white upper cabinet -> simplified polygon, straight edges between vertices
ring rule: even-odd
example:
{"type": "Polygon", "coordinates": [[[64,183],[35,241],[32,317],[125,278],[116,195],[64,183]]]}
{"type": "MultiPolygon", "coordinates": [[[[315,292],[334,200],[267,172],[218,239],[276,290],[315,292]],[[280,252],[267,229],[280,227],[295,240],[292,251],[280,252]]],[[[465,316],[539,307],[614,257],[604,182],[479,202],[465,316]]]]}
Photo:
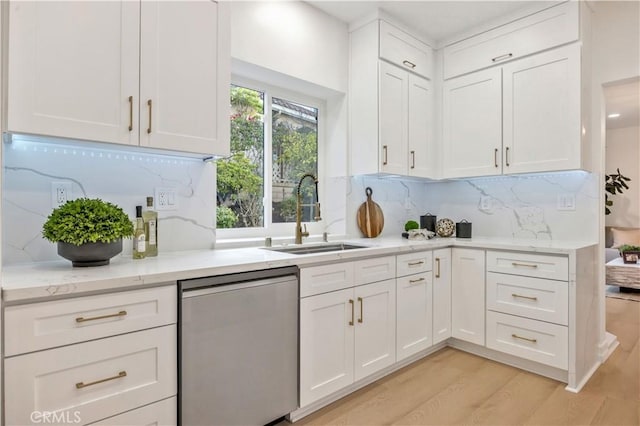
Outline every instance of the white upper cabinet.
{"type": "Polygon", "coordinates": [[[376,20],[350,33],[351,50],[350,81],[350,173],[355,175],[380,173],[406,176],[435,177],[436,164],[434,138],[433,101],[434,97],[431,79],[433,72],[433,51],[429,46],[382,20],[376,20]]]}
{"type": "Polygon", "coordinates": [[[218,68],[221,55],[228,54],[218,47],[227,35],[220,31],[221,27],[227,25],[228,19],[219,15],[220,5],[207,1],[175,2],[153,1],[141,1],[140,101],[141,135],[140,144],[150,147],[199,153],[226,154],[229,150],[228,141],[220,133],[229,120],[228,114],[224,114],[225,106],[228,111],[230,78],[228,69],[218,68]]]}
{"type": "Polygon", "coordinates": [[[444,47],[444,78],[447,79],[501,63],[516,59],[560,45],[577,41],[580,35],[579,20],[579,2],[567,2],[514,21],[453,44],[444,47]]]}
{"type": "Polygon", "coordinates": [[[581,100],[580,45],[574,44],[507,64],[503,68],[503,119],[504,173],[522,173],[555,170],[577,169],[581,167],[580,155],[581,147],[581,100]]]}
{"type": "Polygon", "coordinates": [[[10,3],[8,70],[8,131],[150,147],[200,154],[225,154],[229,151],[228,130],[228,99],[230,72],[228,17],[227,6],[213,2],[197,2],[114,1],[110,2],[14,2],[10,3]]]}
{"type": "Polygon", "coordinates": [[[501,68],[493,68],[444,82],[443,137],[443,174],[445,178],[473,176],[501,174],[502,130],[501,68]]]}
{"type": "Polygon", "coordinates": [[[9,14],[8,59],[8,131],[128,144],[138,144],[138,116],[133,110],[138,101],[140,4],[135,2],[21,2],[10,2],[9,14]]]}

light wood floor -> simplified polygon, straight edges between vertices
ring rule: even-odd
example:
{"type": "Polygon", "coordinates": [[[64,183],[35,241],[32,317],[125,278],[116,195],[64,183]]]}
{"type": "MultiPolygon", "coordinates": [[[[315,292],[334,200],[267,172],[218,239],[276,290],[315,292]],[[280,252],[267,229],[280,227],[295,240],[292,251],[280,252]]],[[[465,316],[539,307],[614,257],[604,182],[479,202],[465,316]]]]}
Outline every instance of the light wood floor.
{"type": "Polygon", "coordinates": [[[618,337],[621,344],[578,395],[564,390],[564,384],[453,349],[446,348],[364,388],[299,421],[295,425],[382,425],[393,424],[434,425],[457,424],[511,425],[640,425],[640,303],[617,299],[607,298],[607,329],[618,337]]]}

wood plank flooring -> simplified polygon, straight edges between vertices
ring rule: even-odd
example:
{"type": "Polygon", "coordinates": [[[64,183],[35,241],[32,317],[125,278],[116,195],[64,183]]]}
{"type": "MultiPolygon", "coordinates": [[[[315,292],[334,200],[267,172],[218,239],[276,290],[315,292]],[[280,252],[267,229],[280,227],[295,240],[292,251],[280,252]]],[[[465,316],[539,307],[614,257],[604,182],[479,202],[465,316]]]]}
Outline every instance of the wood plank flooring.
{"type": "Polygon", "coordinates": [[[640,303],[626,300],[607,298],[607,330],[619,337],[620,345],[579,394],[564,391],[564,384],[450,348],[446,348],[428,357],[390,375],[298,421],[296,425],[477,425],[640,425],[640,303]]]}

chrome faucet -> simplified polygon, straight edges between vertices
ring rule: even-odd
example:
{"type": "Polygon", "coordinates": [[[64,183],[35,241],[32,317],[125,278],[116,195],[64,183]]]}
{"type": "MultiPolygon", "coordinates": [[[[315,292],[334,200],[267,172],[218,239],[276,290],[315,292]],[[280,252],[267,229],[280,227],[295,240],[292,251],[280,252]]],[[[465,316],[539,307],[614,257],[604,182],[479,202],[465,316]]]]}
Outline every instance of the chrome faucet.
{"type": "Polygon", "coordinates": [[[320,204],[318,200],[318,181],[317,177],[312,174],[306,174],[301,177],[297,186],[296,211],[296,223],[295,240],[295,244],[302,244],[302,237],[308,237],[309,233],[306,228],[305,224],[303,232],[301,221],[302,221],[302,197],[300,192],[302,183],[304,179],[308,177],[313,179],[315,184],[316,210],[316,214],[314,218],[315,222],[321,220],[320,211],[320,204]]]}

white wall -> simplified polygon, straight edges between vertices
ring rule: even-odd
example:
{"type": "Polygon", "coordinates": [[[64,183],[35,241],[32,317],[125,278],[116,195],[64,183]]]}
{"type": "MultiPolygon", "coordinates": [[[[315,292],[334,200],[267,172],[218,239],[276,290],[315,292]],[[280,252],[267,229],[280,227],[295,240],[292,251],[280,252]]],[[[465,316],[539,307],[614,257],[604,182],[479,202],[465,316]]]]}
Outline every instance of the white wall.
{"type": "Polygon", "coordinates": [[[346,24],[305,3],[297,1],[234,1],[231,5],[231,53],[233,58],[250,64],[256,64],[264,68],[339,92],[346,93],[348,77],[348,28],[346,24]]]}
{"type": "Polygon", "coordinates": [[[616,169],[620,169],[621,173],[632,180],[627,183],[630,189],[623,193],[608,197],[615,203],[610,208],[611,214],[606,216],[605,224],[609,226],[632,227],[640,227],[640,127],[628,127],[617,129],[609,129],[606,133],[606,165],[605,170],[606,174],[616,173],[616,169]]]}

